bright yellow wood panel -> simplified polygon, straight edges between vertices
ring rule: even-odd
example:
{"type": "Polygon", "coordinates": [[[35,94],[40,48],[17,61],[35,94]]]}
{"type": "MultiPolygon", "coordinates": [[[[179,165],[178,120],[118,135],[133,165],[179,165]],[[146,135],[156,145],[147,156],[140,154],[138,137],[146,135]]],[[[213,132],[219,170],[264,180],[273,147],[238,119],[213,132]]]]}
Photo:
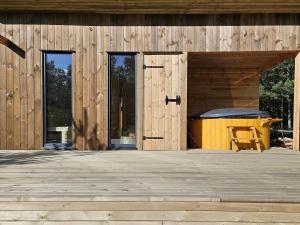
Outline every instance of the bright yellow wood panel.
{"type": "Polygon", "coordinates": [[[234,119],[219,118],[215,119],[203,119],[193,120],[190,125],[190,134],[192,138],[194,145],[193,147],[198,147],[203,149],[214,150],[227,150],[231,149],[228,126],[233,126],[240,127],[235,130],[235,134],[239,141],[239,149],[256,149],[255,142],[251,141],[251,133],[248,127],[254,127],[257,129],[258,137],[261,138],[261,146],[262,150],[270,149],[270,127],[273,122],[278,122],[278,120],[273,120],[270,118],[241,119],[234,119]],[[241,126],[245,126],[244,128],[241,126]]]}

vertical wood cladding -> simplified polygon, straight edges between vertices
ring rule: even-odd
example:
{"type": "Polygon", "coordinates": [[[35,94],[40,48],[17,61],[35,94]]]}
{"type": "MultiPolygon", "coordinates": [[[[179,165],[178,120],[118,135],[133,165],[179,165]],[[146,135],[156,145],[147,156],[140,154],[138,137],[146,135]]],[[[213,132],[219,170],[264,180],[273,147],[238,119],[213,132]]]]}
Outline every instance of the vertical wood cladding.
{"type": "Polygon", "coordinates": [[[0,14],[0,34],[10,40],[25,51],[25,59],[4,45],[0,45],[0,149],[40,149],[42,145],[42,107],[43,102],[42,91],[42,54],[40,50],[55,50],[74,51],[73,58],[73,100],[75,131],[75,141],[77,149],[104,149],[107,143],[108,123],[108,96],[107,51],[128,52],[132,51],[143,52],[180,51],[184,52],[211,51],[256,51],[295,50],[300,48],[300,14],[266,14],[230,15],[106,15],[64,14],[0,14]]]}
{"type": "Polygon", "coordinates": [[[259,109],[259,74],[255,71],[246,71],[242,69],[228,70],[212,69],[208,71],[203,69],[194,70],[194,69],[189,71],[188,87],[188,115],[190,116],[195,114],[207,112],[207,111],[219,108],[250,108],[259,109]]]}

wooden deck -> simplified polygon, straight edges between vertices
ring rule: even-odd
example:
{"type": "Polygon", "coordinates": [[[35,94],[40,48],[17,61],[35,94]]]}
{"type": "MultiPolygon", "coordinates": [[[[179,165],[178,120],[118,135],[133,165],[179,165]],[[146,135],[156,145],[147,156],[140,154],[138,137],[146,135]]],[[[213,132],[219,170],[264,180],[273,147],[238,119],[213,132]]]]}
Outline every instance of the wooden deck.
{"type": "Polygon", "coordinates": [[[176,152],[109,151],[101,152],[30,151],[0,151],[0,224],[64,224],[90,224],[107,225],[111,224],[132,225],[138,224],[159,225],[234,224],[300,224],[300,154],[286,150],[274,149],[263,153],[249,152],[232,153],[219,151],[211,152],[198,151],[176,152]]]}

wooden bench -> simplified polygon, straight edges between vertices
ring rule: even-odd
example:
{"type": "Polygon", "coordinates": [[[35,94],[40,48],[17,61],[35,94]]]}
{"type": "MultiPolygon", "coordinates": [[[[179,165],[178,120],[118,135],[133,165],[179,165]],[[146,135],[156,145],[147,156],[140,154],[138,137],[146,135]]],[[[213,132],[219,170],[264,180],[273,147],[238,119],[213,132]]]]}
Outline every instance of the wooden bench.
{"type": "Polygon", "coordinates": [[[247,129],[249,130],[250,138],[248,139],[250,142],[253,141],[255,142],[256,148],[258,152],[262,152],[261,147],[260,140],[261,142],[262,138],[259,138],[257,133],[257,129],[255,127],[251,126],[230,126],[226,127],[229,129],[229,147],[231,143],[231,150],[235,151],[236,152],[239,150],[237,145],[243,141],[241,138],[236,137],[235,132],[235,130],[240,129],[247,129]],[[233,148],[233,146],[236,146],[236,148],[233,148]]]}

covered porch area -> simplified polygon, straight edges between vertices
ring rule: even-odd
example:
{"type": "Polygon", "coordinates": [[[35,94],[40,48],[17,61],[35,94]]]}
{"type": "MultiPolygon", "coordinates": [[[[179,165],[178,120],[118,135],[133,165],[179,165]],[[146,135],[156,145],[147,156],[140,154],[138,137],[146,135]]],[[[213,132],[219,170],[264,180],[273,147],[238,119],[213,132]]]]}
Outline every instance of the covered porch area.
{"type": "MultiPolygon", "coordinates": [[[[295,85],[294,92],[294,117],[293,115],[294,150],[299,150],[299,140],[300,136],[299,131],[300,127],[299,122],[299,76],[300,60],[299,51],[245,51],[243,52],[192,52],[188,53],[187,99],[187,114],[188,118],[194,117],[195,113],[199,115],[211,110],[226,108],[243,108],[251,110],[259,110],[259,101],[260,93],[259,86],[261,73],[273,67],[287,59],[295,59],[295,76],[294,81],[295,85]]],[[[228,138],[227,130],[215,129],[219,126],[212,126],[212,128],[202,129],[201,138],[194,137],[193,129],[188,129],[189,147],[205,148],[204,142],[221,142],[223,138],[222,133],[228,138]],[[206,134],[207,129],[213,131],[206,134]]],[[[217,149],[226,144],[217,144],[212,148],[217,149]]],[[[268,137],[264,137],[258,134],[261,139],[271,139],[268,137]]],[[[258,133],[265,133],[257,127],[258,133]]],[[[246,120],[244,124],[249,124],[246,120]]]]}

